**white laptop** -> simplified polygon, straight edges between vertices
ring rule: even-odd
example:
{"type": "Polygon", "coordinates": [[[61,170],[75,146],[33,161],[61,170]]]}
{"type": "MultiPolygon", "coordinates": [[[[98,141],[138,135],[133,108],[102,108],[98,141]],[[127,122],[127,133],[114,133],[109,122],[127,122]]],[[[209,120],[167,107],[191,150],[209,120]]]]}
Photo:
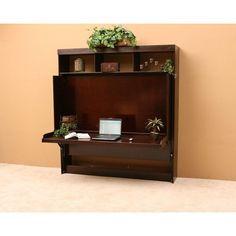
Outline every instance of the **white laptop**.
{"type": "Polygon", "coordinates": [[[91,139],[95,140],[99,140],[114,141],[118,140],[121,136],[121,133],[122,119],[116,118],[100,118],[99,121],[99,135],[96,136],[91,139]]]}

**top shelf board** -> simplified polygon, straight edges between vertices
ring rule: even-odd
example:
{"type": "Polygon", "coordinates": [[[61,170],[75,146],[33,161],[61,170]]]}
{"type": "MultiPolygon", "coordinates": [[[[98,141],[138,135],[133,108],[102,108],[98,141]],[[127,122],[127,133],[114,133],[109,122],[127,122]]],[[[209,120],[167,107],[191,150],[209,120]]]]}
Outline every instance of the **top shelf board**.
{"type": "Polygon", "coordinates": [[[177,46],[175,45],[144,45],[146,46],[127,47],[128,46],[117,47],[113,49],[111,48],[104,48],[98,49],[95,51],[91,49],[85,48],[64,49],[58,49],[58,55],[72,55],[81,54],[79,55],[86,54],[101,54],[117,53],[123,53],[148,52],[174,52],[177,50],[177,46]]]}

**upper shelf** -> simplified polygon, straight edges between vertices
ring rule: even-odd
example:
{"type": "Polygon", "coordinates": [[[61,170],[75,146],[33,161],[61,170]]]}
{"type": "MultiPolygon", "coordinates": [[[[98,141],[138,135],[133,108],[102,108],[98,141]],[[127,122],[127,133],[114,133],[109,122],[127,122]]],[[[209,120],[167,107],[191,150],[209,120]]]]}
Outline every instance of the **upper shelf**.
{"type": "Polygon", "coordinates": [[[172,52],[176,51],[177,47],[176,45],[144,45],[146,46],[126,47],[128,46],[117,47],[113,49],[111,48],[99,48],[95,51],[87,48],[83,48],[65,49],[58,49],[58,55],[72,55],[81,54],[79,55],[86,54],[98,54],[103,53],[107,54],[112,53],[128,53],[141,52],[139,53],[146,52],[172,52]]]}
{"type": "Polygon", "coordinates": [[[64,76],[69,75],[83,75],[81,76],[86,75],[129,75],[133,74],[131,75],[138,74],[136,75],[144,74],[148,75],[149,74],[166,75],[170,75],[166,72],[162,72],[150,71],[142,71],[126,72],[122,72],[118,71],[120,72],[60,72],[60,74],[61,76],[66,75],[64,76]]]}
{"type": "Polygon", "coordinates": [[[123,73],[127,73],[131,72],[136,73],[142,72],[149,73],[155,71],[155,73],[160,72],[162,67],[165,63],[167,59],[171,59],[175,65],[175,57],[178,51],[178,47],[174,45],[146,45],[148,46],[125,47],[117,47],[113,49],[109,48],[103,48],[96,51],[87,48],[67,49],[58,49],[59,63],[59,75],[66,75],[79,74],[74,71],[79,70],[83,73],[97,73],[101,72],[102,63],[116,63],[117,70],[123,73]],[[79,67],[81,69],[74,69],[79,67]]]}

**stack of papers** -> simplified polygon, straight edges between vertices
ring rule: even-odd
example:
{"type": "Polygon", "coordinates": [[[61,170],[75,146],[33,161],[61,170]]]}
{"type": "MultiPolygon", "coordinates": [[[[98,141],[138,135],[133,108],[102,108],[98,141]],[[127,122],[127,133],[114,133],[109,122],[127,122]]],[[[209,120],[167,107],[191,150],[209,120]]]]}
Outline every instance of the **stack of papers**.
{"type": "Polygon", "coordinates": [[[77,137],[79,139],[83,139],[81,140],[87,139],[85,140],[90,140],[90,137],[88,133],[81,133],[71,132],[73,133],[69,133],[69,134],[64,136],[65,139],[68,139],[73,137],[77,137]]]}
{"type": "Polygon", "coordinates": [[[78,140],[79,139],[90,139],[90,137],[88,133],[77,133],[78,140]]]}

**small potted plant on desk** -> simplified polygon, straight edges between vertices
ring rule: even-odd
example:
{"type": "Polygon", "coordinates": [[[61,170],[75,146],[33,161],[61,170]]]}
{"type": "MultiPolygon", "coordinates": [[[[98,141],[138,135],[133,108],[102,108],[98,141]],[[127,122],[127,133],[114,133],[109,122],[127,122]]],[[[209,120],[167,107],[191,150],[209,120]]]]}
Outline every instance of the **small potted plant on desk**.
{"type": "Polygon", "coordinates": [[[146,129],[150,131],[150,133],[154,140],[156,140],[158,136],[161,129],[162,127],[163,129],[164,125],[161,119],[156,117],[153,119],[148,119],[147,122],[146,129]]]}
{"type": "Polygon", "coordinates": [[[62,118],[60,124],[60,128],[54,131],[54,137],[60,138],[58,137],[63,137],[68,134],[72,131],[77,129],[77,119],[75,115],[70,115],[66,116],[62,116],[62,118]]]}

